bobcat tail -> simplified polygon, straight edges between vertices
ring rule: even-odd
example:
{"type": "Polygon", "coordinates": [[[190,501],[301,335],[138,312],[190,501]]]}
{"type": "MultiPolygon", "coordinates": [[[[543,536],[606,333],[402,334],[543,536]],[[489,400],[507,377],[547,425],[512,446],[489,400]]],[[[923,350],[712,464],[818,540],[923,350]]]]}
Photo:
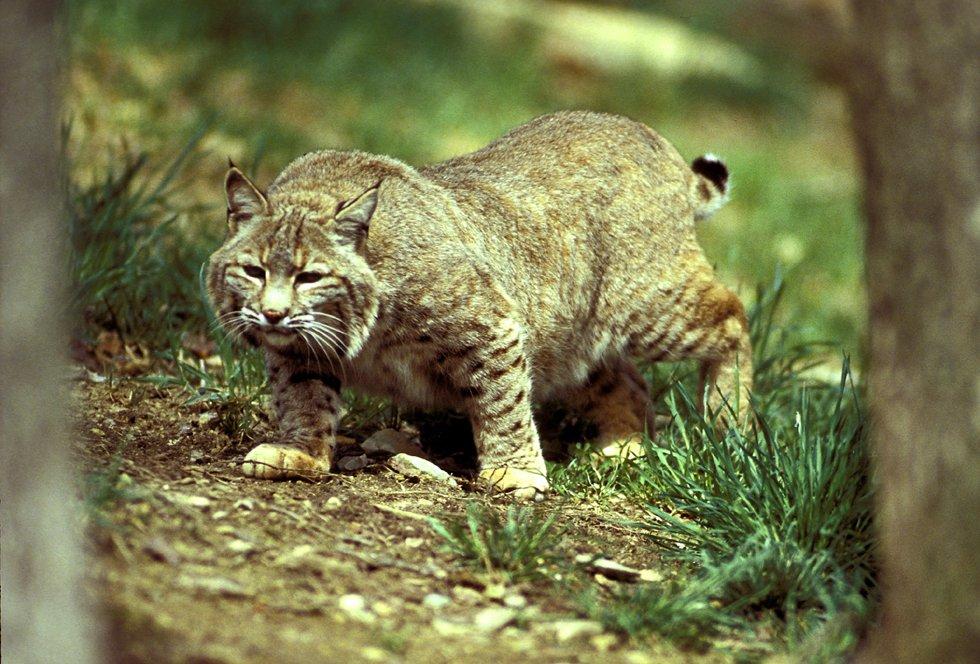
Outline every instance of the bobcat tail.
{"type": "Polygon", "coordinates": [[[695,220],[700,221],[708,218],[718,210],[728,201],[730,188],[728,184],[729,173],[727,168],[719,158],[711,153],[695,158],[690,167],[696,176],[692,194],[693,199],[695,220]]]}

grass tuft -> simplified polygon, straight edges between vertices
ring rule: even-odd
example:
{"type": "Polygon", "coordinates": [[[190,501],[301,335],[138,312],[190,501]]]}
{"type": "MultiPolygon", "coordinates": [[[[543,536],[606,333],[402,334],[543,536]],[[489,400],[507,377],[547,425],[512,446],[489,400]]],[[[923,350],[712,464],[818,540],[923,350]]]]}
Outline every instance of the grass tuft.
{"type": "Polygon", "coordinates": [[[160,347],[175,330],[199,326],[207,317],[207,306],[200,287],[199,272],[208,255],[210,242],[198,239],[189,242],[179,223],[194,210],[189,206],[181,206],[180,174],[194,156],[203,132],[203,127],[168,164],[156,164],[144,153],[125,152],[110,157],[103,171],[88,184],[68,181],[68,227],[70,242],[70,273],[73,277],[72,300],[78,311],[84,334],[113,329],[125,341],[132,340],[160,347]]]}
{"type": "Polygon", "coordinates": [[[253,349],[236,348],[229,339],[223,339],[217,346],[217,366],[210,366],[201,359],[192,360],[176,345],[164,356],[172,368],[170,373],[161,373],[147,376],[145,380],[159,387],[177,387],[187,394],[185,405],[205,404],[217,415],[220,429],[233,439],[239,441],[250,436],[254,428],[263,418],[263,403],[268,390],[268,381],[261,353],[253,349]]]}
{"type": "Polygon", "coordinates": [[[558,512],[554,510],[546,517],[532,507],[510,505],[504,514],[492,507],[469,501],[464,515],[444,520],[431,519],[430,524],[434,531],[443,538],[445,550],[460,558],[466,563],[483,571],[511,582],[536,579],[544,576],[545,569],[556,560],[555,550],[562,532],[556,527],[558,512]]]}

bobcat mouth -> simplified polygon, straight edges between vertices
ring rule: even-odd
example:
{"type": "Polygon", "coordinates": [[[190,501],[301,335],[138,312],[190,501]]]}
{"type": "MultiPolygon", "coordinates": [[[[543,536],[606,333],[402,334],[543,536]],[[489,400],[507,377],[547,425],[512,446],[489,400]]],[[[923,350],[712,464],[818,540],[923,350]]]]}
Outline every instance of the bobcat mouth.
{"type": "Polygon", "coordinates": [[[262,330],[263,335],[267,343],[273,346],[284,346],[293,343],[297,335],[295,330],[289,328],[275,327],[270,327],[262,330]]]}

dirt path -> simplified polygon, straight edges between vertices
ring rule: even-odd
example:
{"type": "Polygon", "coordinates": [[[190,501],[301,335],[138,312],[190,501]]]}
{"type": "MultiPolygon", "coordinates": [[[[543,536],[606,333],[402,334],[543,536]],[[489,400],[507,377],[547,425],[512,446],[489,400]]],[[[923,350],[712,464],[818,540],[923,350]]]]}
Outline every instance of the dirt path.
{"type": "MultiPolygon", "coordinates": [[[[583,620],[574,585],[561,578],[507,586],[494,577],[474,571],[444,552],[426,517],[461,514],[467,500],[489,500],[464,488],[407,478],[378,463],[351,474],[333,474],[319,482],[259,482],[241,477],[237,466],[250,444],[234,445],[203,410],[183,406],[181,396],[133,381],[77,385],[76,396],[80,439],[78,456],[85,469],[92,508],[90,589],[108,609],[118,661],[151,662],[486,662],[617,662],[728,661],[723,657],[681,653],[665,643],[635,644],[583,620]]],[[[561,511],[560,555],[571,567],[576,554],[599,554],[638,568],[657,568],[656,551],[622,522],[631,516],[608,508],[550,498],[542,509],[561,511]]],[[[607,587],[618,583],[599,578],[607,587]]]]}

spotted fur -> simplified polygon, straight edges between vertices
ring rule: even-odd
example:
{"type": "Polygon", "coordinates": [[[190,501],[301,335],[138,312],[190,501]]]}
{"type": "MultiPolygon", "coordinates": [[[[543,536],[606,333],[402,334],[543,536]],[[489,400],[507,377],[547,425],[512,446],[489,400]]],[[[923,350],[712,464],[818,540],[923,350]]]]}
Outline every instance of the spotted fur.
{"type": "Polygon", "coordinates": [[[286,167],[264,194],[233,167],[227,177],[229,232],[225,243],[210,259],[207,282],[212,301],[227,328],[265,350],[280,423],[281,444],[260,446],[246,457],[244,472],[263,478],[327,470],[341,408],[340,385],[387,396],[408,406],[458,408],[471,416],[484,480],[527,497],[548,489],[531,403],[564,400],[598,421],[600,445],[619,450],[649,423],[647,389],[631,361],[699,358],[710,406],[730,405],[744,412],[752,372],[745,311],[737,297],[717,281],[695,238],[695,219],[705,217],[727,194],[727,169],[713,156],[696,160],[696,173],[661,136],[643,125],[621,117],[585,112],[566,112],[535,119],[478,151],[418,170],[392,158],[356,152],[323,151],[307,154],[286,167]]]}

